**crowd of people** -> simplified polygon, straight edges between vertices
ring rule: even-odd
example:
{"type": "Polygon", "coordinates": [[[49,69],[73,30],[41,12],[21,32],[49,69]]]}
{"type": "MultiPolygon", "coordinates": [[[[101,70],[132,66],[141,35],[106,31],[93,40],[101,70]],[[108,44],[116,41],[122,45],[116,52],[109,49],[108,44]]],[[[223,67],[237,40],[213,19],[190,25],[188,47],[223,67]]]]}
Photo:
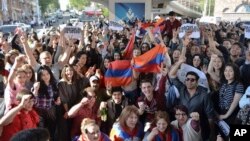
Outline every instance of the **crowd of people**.
{"type": "Polygon", "coordinates": [[[233,24],[222,21],[219,25],[213,24],[204,24],[194,20],[200,29],[200,38],[189,38],[193,30],[187,30],[183,38],[179,38],[179,30],[184,21],[176,20],[174,12],[170,12],[168,20],[164,20],[157,26],[161,26],[161,33],[155,37],[152,31],[157,21],[142,21],[138,20],[127,23],[121,31],[109,30],[104,23],[84,23],[81,39],[66,38],[64,31],[52,29],[39,38],[35,32],[27,33],[17,30],[10,43],[4,33],[0,33],[0,45],[1,49],[0,60],[0,94],[2,98],[0,106],[0,141],[20,141],[26,140],[43,141],[47,140],[56,141],[163,141],[229,141],[229,135],[219,126],[222,121],[227,125],[236,124],[250,124],[248,113],[241,110],[249,110],[250,102],[249,94],[250,76],[250,41],[244,37],[244,26],[240,24],[233,24]],[[134,63],[133,59],[146,53],[157,45],[166,48],[165,59],[158,66],[161,70],[157,72],[139,72],[133,69],[132,82],[128,85],[114,86],[109,82],[105,81],[105,74],[109,68],[109,64],[114,61],[127,59],[134,63]],[[199,85],[200,74],[195,71],[188,71],[185,75],[184,81],[180,81],[178,71],[184,63],[205,74],[208,83],[207,87],[199,85]],[[130,40],[134,34],[132,58],[124,58],[124,53],[130,40]],[[176,98],[170,105],[168,95],[177,94],[176,98]],[[173,85],[178,92],[169,91],[173,85]]]}

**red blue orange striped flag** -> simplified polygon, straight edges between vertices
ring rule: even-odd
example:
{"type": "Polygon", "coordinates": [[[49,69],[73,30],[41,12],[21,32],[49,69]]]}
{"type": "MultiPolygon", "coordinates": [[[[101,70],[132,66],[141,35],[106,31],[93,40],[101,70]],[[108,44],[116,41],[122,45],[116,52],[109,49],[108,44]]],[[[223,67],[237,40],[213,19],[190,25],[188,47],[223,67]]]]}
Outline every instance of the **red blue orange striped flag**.
{"type": "Polygon", "coordinates": [[[125,49],[124,48],[123,58],[126,59],[131,59],[132,57],[134,45],[135,39],[135,32],[133,32],[127,45],[125,49]]]}
{"type": "Polygon", "coordinates": [[[131,61],[129,60],[117,60],[115,61],[114,61],[109,64],[109,68],[107,70],[105,74],[105,79],[104,77],[105,83],[105,84],[109,84],[113,87],[120,86],[124,86],[129,85],[132,81],[132,74],[131,61]]]}
{"type": "Polygon", "coordinates": [[[134,58],[134,63],[133,68],[136,70],[134,71],[143,72],[160,72],[160,65],[164,60],[166,50],[167,49],[158,44],[153,48],[147,52],[140,56],[134,58]]]}

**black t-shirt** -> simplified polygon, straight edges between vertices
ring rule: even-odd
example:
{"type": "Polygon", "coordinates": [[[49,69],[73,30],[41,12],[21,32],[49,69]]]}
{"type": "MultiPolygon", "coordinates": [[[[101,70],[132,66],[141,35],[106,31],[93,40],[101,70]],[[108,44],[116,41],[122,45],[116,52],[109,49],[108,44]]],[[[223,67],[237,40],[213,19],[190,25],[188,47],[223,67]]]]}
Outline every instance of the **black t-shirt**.
{"type": "Polygon", "coordinates": [[[117,119],[120,115],[122,111],[122,104],[121,103],[119,104],[115,104],[115,112],[116,110],[115,115],[115,119],[117,119]]]}

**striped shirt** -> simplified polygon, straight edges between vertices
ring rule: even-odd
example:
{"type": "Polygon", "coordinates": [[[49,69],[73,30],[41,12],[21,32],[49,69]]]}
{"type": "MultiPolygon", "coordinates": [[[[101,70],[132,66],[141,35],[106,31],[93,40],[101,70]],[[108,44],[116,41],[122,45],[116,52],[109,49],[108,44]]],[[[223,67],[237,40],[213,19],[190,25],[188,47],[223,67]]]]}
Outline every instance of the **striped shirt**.
{"type": "Polygon", "coordinates": [[[231,104],[233,101],[233,100],[235,93],[237,93],[243,95],[244,93],[244,89],[243,85],[237,82],[234,82],[230,84],[224,83],[223,84],[220,89],[219,92],[219,106],[220,110],[227,110],[229,109],[231,104]]]}

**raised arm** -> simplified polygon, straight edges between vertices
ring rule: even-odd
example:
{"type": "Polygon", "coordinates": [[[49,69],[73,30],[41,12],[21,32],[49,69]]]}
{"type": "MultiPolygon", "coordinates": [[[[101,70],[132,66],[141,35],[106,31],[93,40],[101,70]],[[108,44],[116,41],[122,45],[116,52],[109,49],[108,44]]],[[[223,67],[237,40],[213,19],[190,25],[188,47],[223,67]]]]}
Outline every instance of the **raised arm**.
{"type": "Polygon", "coordinates": [[[216,47],[216,43],[213,38],[212,33],[212,31],[208,32],[209,48],[210,47],[211,48],[211,52],[215,54],[223,56],[221,55],[223,55],[216,47]]]}
{"type": "Polygon", "coordinates": [[[177,76],[177,72],[182,63],[184,63],[186,60],[185,53],[186,55],[186,47],[189,43],[190,42],[190,38],[187,36],[186,36],[183,41],[183,45],[180,58],[179,59],[173,66],[170,70],[169,75],[170,78],[176,78],[177,76]]]}
{"type": "Polygon", "coordinates": [[[69,118],[72,118],[77,115],[78,111],[85,105],[87,104],[89,100],[87,99],[89,98],[84,97],[80,102],[72,107],[68,112],[69,113],[67,113],[69,118]]]}
{"type": "Polygon", "coordinates": [[[16,57],[15,60],[15,61],[10,71],[10,74],[9,74],[7,82],[10,87],[13,88],[14,88],[14,83],[15,73],[17,70],[19,68],[24,64],[25,60],[25,56],[24,55],[20,55],[16,57]]]}
{"type": "Polygon", "coordinates": [[[218,55],[212,54],[209,64],[208,69],[208,73],[213,80],[219,83],[220,83],[220,77],[219,77],[216,75],[214,70],[213,69],[213,65],[215,60],[217,56],[218,55]]]}
{"type": "Polygon", "coordinates": [[[27,105],[30,99],[31,95],[24,95],[22,98],[22,99],[19,105],[8,111],[0,120],[0,126],[5,126],[11,123],[12,123],[13,120],[20,110],[23,109],[24,106],[27,105]]]}
{"type": "Polygon", "coordinates": [[[21,42],[23,45],[25,54],[27,55],[28,61],[29,64],[34,67],[38,64],[32,52],[32,49],[29,47],[26,36],[24,35],[23,34],[20,38],[21,42]]]}

